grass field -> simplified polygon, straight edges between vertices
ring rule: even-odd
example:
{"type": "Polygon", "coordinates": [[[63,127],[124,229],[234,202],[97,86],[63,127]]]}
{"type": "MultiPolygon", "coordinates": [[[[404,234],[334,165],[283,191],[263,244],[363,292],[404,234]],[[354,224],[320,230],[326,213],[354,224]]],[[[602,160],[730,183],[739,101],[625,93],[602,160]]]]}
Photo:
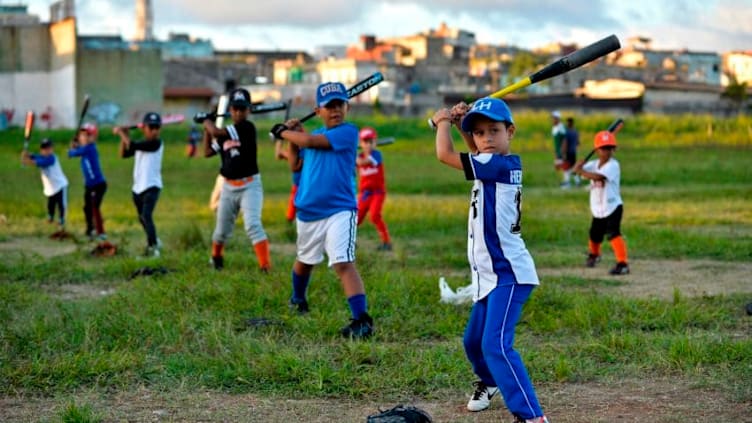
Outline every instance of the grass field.
{"type": "MultiPolygon", "coordinates": [[[[444,275],[453,287],[467,284],[466,217],[469,186],[461,173],[439,164],[433,152],[433,139],[423,120],[400,120],[379,116],[357,122],[375,125],[381,136],[396,136],[397,143],[383,148],[389,192],[384,212],[396,248],[391,253],[376,252],[378,236],[370,223],[359,230],[357,265],[365,281],[378,335],[368,342],[346,342],[337,335],[350,313],[334,272],[317,266],[309,289],[312,313],[302,318],[287,311],[295,235],[283,218],[291,178],[285,163],[273,160],[273,147],[264,137],[272,122],[260,121],[259,161],[265,190],[263,221],[271,241],[274,271],[261,275],[240,221],[227,247],[225,270],[218,274],[208,264],[213,215],[206,206],[218,166],[218,159],[184,158],[185,127],[165,128],[164,188],[154,216],[165,249],[161,259],[142,259],[145,238],[130,198],[132,160],[117,159],[115,137],[102,133],[99,149],[109,186],[102,208],[107,232],[120,249],[115,258],[90,258],[91,244],[83,240],[82,178],[77,159],[64,158],[69,131],[50,131],[70,183],[68,228],[78,240],[61,242],[46,239],[53,229],[44,222],[45,201],[37,168],[22,168],[18,159],[22,137],[18,129],[0,133],[0,312],[0,421],[327,421],[323,409],[339,407],[345,421],[365,421],[362,404],[422,403],[444,421],[486,421],[462,412],[474,376],[462,350],[461,337],[470,307],[439,304],[438,278],[444,275]],[[280,409],[277,413],[226,414],[233,404],[240,410],[288,398],[319,409],[320,420],[280,409]],[[176,412],[185,402],[199,403],[202,392],[224,398],[228,405],[209,416],[176,412]],[[115,406],[112,398],[143,390],[160,398],[165,414],[139,414],[139,395],[115,406]],[[159,265],[172,271],[162,276],[129,278],[139,267],[159,265]],[[280,324],[247,329],[245,318],[270,317],[280,324]]],[[[511,148],[522,156],[524,169],[523,236],[543,276],[542,283],[526,306],[516,341],[551,421],[607,421],[587,413],[584,404],[617,409],[619,386],[685,388],[668,400],[685,403],[687,410],[663,412],[655,405],[651,421],[707,421],[702,398],[713,398],[720,421],[748,421],[752,396],[752,317],[745,316],[744,305],[751,302],[752,214],[752,119],[642,116],[628,121],[618,140],[625,214],[623,224],[634,274],[619,279],[606,275],[613,260],[610,247],[604,245],[604,262],[595,270],[582,273],[589,223],[588,193],[583,189],[559,190],[548,145],[549,122],[544,114],[516,115],[519,130],[511,148]],[[679,263],[708,288],[689,292],[677,270],[661,263],[679,263]],[[651,284],[667,286],[671,295],[662,297],[650,289],[651,284]],[[737,282],[720,291],[719,278],[737,282]],[[741,269],[736,277],[724,276],[728,269],[741,269]],[[630,290],[644,280],[639,295],[630,290]]],[[[614,119],[606,115],[581,118],[582,155],[589,151],[593,133],[614,119]]],[[[484,415],[509,420],[500,402],[484,415]]],[[[658,392],[638,406],[664,401],[658,392]]]]}

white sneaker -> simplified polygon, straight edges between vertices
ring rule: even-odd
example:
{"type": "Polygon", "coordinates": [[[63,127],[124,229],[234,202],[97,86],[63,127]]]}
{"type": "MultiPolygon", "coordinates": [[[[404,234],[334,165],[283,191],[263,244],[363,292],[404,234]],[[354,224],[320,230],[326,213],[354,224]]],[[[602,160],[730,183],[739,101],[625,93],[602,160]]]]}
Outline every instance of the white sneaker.
{"type": "Polygon", "coordinates": [[[149,246],[146,248],[145,255],[147,257],[153,257],[157,258],[161,256],[160,251],[158,247],[156,246],[149,246]]]}
{"type": "Polygon", "coordinates": [[[491,398],[498,392],[498,388],[494,386],[493,387],[487,386],[481,381],[477,381],[473,383],[476,388],[467,405],[467,410],[474,412],[483,411],[489,407],[491,398]]]}

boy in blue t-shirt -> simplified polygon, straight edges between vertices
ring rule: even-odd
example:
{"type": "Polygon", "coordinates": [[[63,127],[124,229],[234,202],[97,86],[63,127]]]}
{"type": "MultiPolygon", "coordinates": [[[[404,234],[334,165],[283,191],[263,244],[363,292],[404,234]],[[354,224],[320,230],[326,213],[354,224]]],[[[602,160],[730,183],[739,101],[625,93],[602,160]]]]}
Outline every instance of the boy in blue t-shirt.
{"type": "Polygon", "coordinates": [[[364,284],[355,266],[355,245],[357,229],[357,206],[353,178],[358,146],[358,127],[344,121],[349,108],[347,92],[343,84],[335,82],[326,82],[317,87],[315,113],[323,121],[324,126],[309,133],[304,132],[300,120],[292,119],[274,126],[272,132],[275,138],[289,141],[293,147],[290,151],[292,163],[299,148],[305,148],[305,161],[302,167],[300,181],[295,200],[297,234],[297,254],[292,273],[292,296],[289,304],[300,313],[308,312],[306,293],[313,266],[323,261],[325,252],[341,282],[350,307],[352,318],[350,324],[342,328],[340,332],[346,338],[364,339],[373,334],[373,321],[367,312],[367,304],[364,284]]]}
{"type": "Polygon", "coordinates": [[[84,196],[84,211],[86,222],[86,235],[91,240],[96,238],[101,241],[106,239],[102,216],[100,209],[103,198],[107,190],[107,183],[102,172],[98,152],[95,141],[96,128],[92,125],[84,125],[72,141],[68,153],[68,158],[81,157],[80,165],[84,178],[85,191],[84,196]]]}

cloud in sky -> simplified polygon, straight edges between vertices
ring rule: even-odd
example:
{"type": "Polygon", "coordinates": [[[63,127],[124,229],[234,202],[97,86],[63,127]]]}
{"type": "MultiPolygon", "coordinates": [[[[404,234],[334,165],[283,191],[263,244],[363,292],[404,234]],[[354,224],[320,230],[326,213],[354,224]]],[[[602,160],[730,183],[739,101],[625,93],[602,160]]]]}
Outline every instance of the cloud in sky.
{"type": "MultiPolygon", "coordinates": [[[[627,37],[637,35],[650,37],[657,48],[705,51],[752,50],[752,0],[688,0],[673,2],[646,0],[594,0],[590,1],[556,0],[477,0],[469,3],[451,0],[284,0],[273,2],[240,2],[229,0],[214,0],[209,3],[197,0],[154,0],[155,30],[158,38],[165,38],[169,32],[186,32],[198,37],[211,39],[217,49],[266,49],[311,50],[320,45],[349,44],[356,42],[361,34],[373,34],[379,37],[407,35],[438,27],[442,23],[474,32],[480,43],[502,43],[531,48],[556,41],[585,45],[614,32],[624,43],[627,37]]],[[[120,34],[129,39],[133,35],[135,0],[80,0],[76,2],[80,32],[88,34],[99,33],[120,34]]],[[[46,19],[49,0],[29,0],[31,11],[46,19]]]]}

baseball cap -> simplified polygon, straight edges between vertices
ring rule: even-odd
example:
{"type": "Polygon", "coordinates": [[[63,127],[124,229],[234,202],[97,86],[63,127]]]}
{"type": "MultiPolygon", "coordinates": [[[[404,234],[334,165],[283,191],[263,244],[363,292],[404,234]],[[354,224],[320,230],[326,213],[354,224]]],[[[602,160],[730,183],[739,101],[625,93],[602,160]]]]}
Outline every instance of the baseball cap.
{"type": "Polygon", "coordinates": [[[42,149],[52,147],[53,143],[51,139],[49,138],[45,138],[41,140],[40,145],[40,149],[42,149]]]}
{"type": "Polygon", "coordinates": [[[347,90],[343,84],[338,82],[327,82],[319,85],[317,89],[316,100],[318,107],[325,107],[331,100],[341,100],[345,102],[348,102],[347,90]]]}
{"type": "Polygon", "coordinates": [[[551,115],[552,117],[561,119],[561,115],[559,111],[557,110],[556,110],[551,113],[551,115]]]}
{"type": "Polygon", "coordinates": [[[144,125],[160,125],[160,127],[162,123],[161,118],[159,114],[155,112],[149,112],[144,115],[142,123],[143,122],[144,125]]]}
{"type": "Polygon", "coordinates": [[[362,140],[368,140],[377,138],[377,134],[374,128],[370,127],[365,127],[360,130],[359,134],[359,138],[362,140]]]}
{"type": "Polygon", "coordinates": [[[514,124],[511,112],[506,103],[502,100],[490,97],[485,97],[474,102],[471,109],[464,117],[461,123],[461,128],[464,132],[468,132],[472,131],[473,119],[479,115],[484,116],[494,121],[501,122],[507,122],[514,124]]]}
{"type": "Polygon", "coordinates": [[[251,103],[251,98],[250,94],[247,90],[242,88],[238,88],[231,91],[229,95],[230,105],[231,106],[250,107],[251,103]]]}
{"type": "Polygon", "coordinates": [[[96,125],[92,123],[86,123],[81,126],[80,131],[88,133],[90,135],[95,135],[98,133],[98,129],[96,125]]]}
{"type": "Polygon", "coordinates": [[[594,138],[594,148],[601,148],[607,146],[611,146],[616,147],[617,146],[615,135],[609,131],[601,131],[596,134],[594,138]]]}

